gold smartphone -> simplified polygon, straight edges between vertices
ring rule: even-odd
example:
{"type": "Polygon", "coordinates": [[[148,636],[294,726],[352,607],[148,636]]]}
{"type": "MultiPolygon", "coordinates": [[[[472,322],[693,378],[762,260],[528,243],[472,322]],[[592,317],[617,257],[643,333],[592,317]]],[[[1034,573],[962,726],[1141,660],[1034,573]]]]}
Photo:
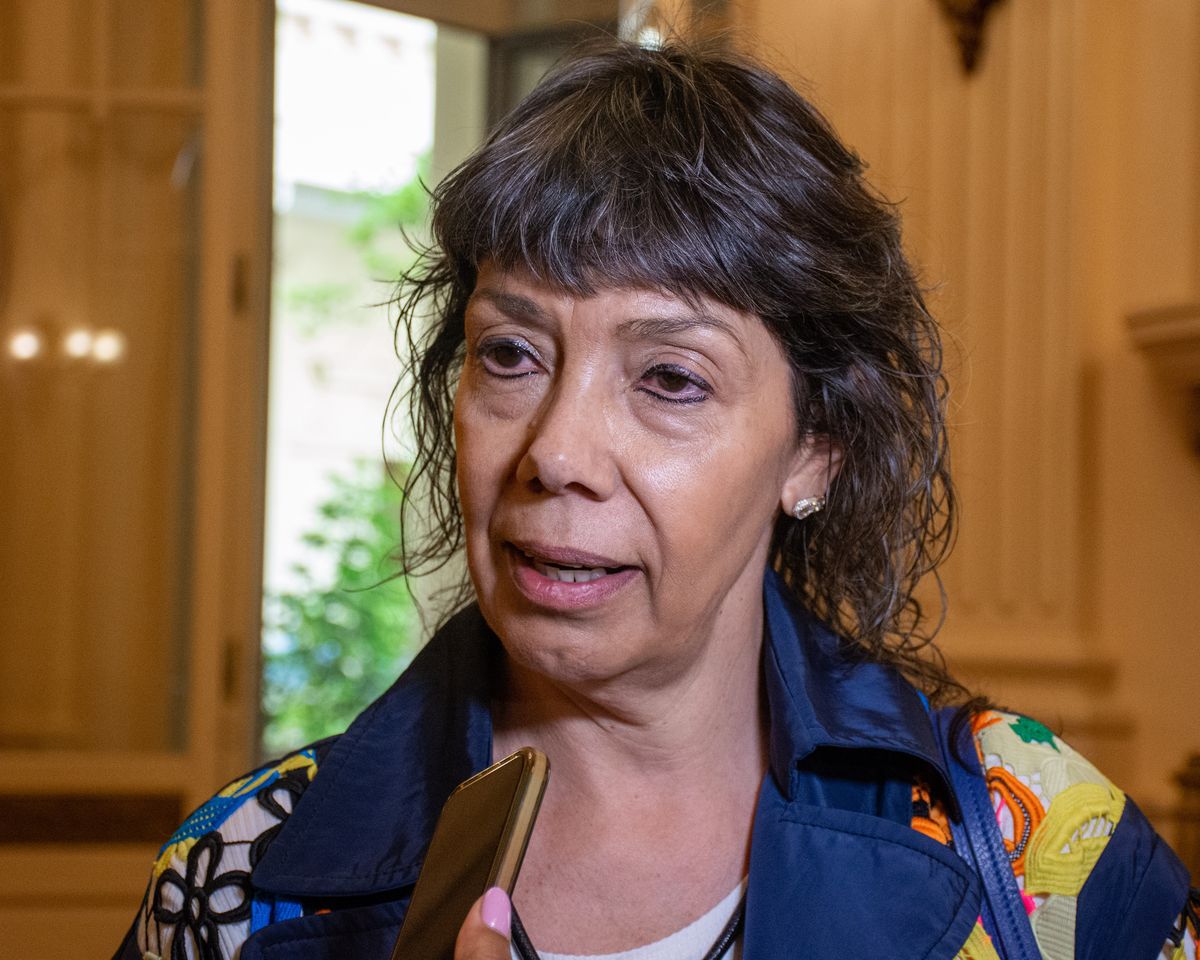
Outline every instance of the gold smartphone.
{"type": "Polygon", "coordinates": [[[544,753],[526,746],[459,785],[444,804],[393,951],[391,960],[452,960],[457,936],[471,906],[484,891],[496,885],[512,894],[548,779],[549,763],[544,753]]]}

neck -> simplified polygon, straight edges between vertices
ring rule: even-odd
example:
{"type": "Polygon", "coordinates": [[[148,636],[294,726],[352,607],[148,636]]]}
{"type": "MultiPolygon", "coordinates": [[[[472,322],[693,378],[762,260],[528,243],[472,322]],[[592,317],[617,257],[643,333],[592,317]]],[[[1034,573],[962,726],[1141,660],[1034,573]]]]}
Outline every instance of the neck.
{"type": "Polygon", "coordinates": [[[714,782],[747,784],[755,791],[766,766],[765,695],[761,678],[762,612],[756,605],[745,629],[702,643],[702,655],[674,670],[655,669],[652,676],[624,676],[586,687],[569,686],[508,661],[502,697],[494,705],[494,757],[499,758],[528,743],[539,747],[551,757],[556,792],[568,792],[577,798],[661,793],[706,792],[714,782]]]}
{"type": "Polygon", "coordinates": [[[656,940],[688,924],[722,899],[747,874],[753,817],[767,761],[764,683],[761,669],[763,622],[762,603],[757,595],[742,604],[728,601],[716,627],[700,637],[678,637],[674,649],[690,651],[674,667],[660,663],[588,686],[569,685],[509,660],[503,695],[494,705],[494,756],[501,757],[527,743],[543,750],[551,760],[551,777],[516,892],[527,929],[539,946],[561,953],[612,953],[656,940]],[[670,896],[664,899],[664,877],[670,877],[670,896]]]}

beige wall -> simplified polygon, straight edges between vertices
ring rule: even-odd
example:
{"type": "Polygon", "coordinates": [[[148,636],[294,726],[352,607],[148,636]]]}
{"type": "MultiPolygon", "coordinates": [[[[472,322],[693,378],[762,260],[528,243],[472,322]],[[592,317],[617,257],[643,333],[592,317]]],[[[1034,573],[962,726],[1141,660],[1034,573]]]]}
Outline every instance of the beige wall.
{"type": "Polygon", "coordinates": [[[1059,725],[1147,804],[1165,806],[1176,798],[1170,775],[1200,743],[1200,458],[1190,447],[1184,391],[1166,384],[1129,340],[1125,319],[1130,310],[1200,299],[1200,6],[1189,0],[1136,4],[1070,0],[1007,0],[993,10],[979,70],[965,76],[949,27],[932,0],[758,0],[742,5],[749,45],[804,88],[870,164],[871,179],[904,209],[908,242],[935,291],[931,303],[953,340],[955,457],[963,504],[961,538],[947,574],[952,604],[942,644],[963,672],[999,697],[1059,725]]]}

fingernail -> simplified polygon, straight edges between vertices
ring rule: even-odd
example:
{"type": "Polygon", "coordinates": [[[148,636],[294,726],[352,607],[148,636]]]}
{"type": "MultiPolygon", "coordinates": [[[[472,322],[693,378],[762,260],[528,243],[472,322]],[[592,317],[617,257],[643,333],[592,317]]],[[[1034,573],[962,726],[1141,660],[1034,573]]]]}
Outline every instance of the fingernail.
{"type": "Polygon", "coordinates": [[[482,905],[482,918],[486,926],[508,939],[510,935],[511,921],[511,904],[508,896],[502,888],[492,886],[484,895],[482,905]]]}

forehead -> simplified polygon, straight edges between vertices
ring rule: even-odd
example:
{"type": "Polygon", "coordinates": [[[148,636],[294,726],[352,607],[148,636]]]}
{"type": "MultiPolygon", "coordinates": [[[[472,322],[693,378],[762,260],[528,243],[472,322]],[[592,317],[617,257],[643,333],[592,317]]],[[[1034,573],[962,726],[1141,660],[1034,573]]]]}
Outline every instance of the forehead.
{"type": "Polygon", "coordinates": [[[772,339],[760,319],[752,314],[737,310],[698,293],[684,296],[667,290],[642,287],[600,287],[584,295],[541,281],[525,270],[507,270],[488,264],[481,267],[468,307],[468,314],[486,309],[515,321],[542,327],[561,327],[567,318],[579,316],[587,319],[589,329],[599,324],[622,339],[637,340],[667,339],[686,334],[726,339],[747,354],[772,339]]]}

